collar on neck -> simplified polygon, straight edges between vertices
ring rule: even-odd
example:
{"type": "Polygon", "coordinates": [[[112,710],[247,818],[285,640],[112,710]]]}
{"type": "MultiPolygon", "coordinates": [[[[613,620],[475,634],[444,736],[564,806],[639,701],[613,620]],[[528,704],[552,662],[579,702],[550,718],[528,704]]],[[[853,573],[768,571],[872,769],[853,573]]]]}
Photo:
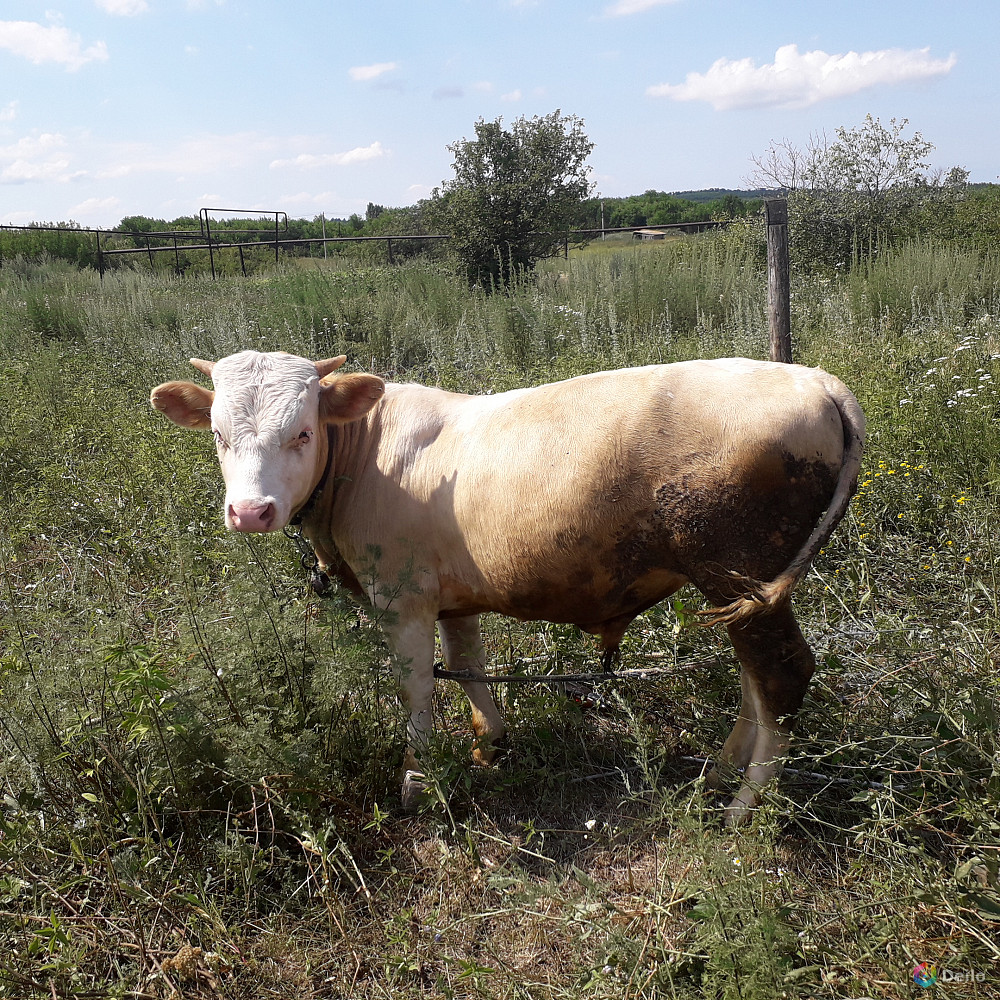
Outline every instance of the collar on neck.
{"type": "Polygon", "coordinates": [[[319,480],[307,500],[289,520],[289,524],[293,526],[299,526],[311,513],[324,489],[327,484],[332,467],[334,448],[334,427],[331,423],[326,426],[327,438],[327,455],[325,465],[319,480]]]}

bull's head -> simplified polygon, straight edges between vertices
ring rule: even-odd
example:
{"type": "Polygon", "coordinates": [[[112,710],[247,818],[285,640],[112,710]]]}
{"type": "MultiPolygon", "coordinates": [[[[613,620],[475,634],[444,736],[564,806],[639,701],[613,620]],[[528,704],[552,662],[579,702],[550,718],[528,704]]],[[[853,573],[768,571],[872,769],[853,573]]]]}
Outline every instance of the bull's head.
{"type": "Polygon", "coordinates": [[[326,425],[348,423],[361,418],[381,399],[385,385],[379,377],[363,374],[334,374],[345,361],[345,356],[314,362],[283,352],[262,353],[248,350],[213,362],[193,358],[191,364],[214,381],[214,392],[192,382],[174,381],[157,386],[151,393],[151,404],[180,426],[213,431],[226,489],[224,512],[226,526],[235,531],[264,532],[281,529],[307,501],[322,476],[327,454],[326,425]]]}

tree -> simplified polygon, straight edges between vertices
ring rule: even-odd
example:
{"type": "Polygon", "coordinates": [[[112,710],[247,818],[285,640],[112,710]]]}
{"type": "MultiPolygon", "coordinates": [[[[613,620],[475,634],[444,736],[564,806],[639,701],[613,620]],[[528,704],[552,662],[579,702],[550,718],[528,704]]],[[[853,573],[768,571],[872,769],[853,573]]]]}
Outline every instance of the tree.
{"type": "Polygon", "coordinates": [[[753,181],[787,192],[793,241],[813,259],[830,264],[843,264],[858,255],[872,255],[896,238],[911,231],[916,216],[932,201],[953,203],[961,194],[968,173],[956,167],[945,175],[930,175],[927,157],[935,147],[918,130],[907,136],[908,120],[891,118],[887,127],[869,114],[861,125],[853,128],[838,127],[832,142],[825,133],[812,135],[804,149],[785,139],[773,143],[763,155],[751,157],[756,169],[753,181]]]}
{"type": "Polygon", "coordinates": [[[732,219],[745,216],[747,210],[746,203],[740,196],[731,192],[723,196],[717,203],[719,212],[726,218],[732,219]]]}
{"type": "Polygon", "coordinates": [[[908,138],[903,134],[909,119],[890,119],[888,128],[869,114],[862,125],[849,129],[843,126],[836,128],[836,139],[831,142],[825,133],[811,135],[805,148],[797,147],[787,139],[772,143],[764,155],[751,157],[756,169],[753,181],[789,192],[800,190],[834,190],[859,193],[875,202],[893,188],[914,186],[926,178],[929,165],[925,158],[935,147],[918,131],[908,138]]]}
{"type": "Polygon", "coordinates": [[[425,212],[431,224],[450,234],[449,249],[474,283],[506,285],[515,276],[532,270],[538,261],[556,254],[564,244],[573,214],[591,190],[586,162],[593,146],[585,134],[583,120],[556,111],[544,116],[514,120],[509,130],[503,127],[503,119],[476,121],[474,139],[463,138],[447,147],[454,157],[454,177],[435,189],[425,212]]]}

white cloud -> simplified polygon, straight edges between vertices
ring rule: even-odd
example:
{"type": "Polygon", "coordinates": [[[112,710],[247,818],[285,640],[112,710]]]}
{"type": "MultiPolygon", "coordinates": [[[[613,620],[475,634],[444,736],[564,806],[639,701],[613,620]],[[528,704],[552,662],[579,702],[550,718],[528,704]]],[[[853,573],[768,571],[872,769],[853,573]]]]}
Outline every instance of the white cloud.
{"type": "Polygon", "coordinates": [[[68,169],[71,161],[66,157],[56,157],[37,162],[25,159],[18,159],[13,161],[0,170],[0,184],[19,184],[34,181],[67,181],[73,178],[68,169]]]}
{"type": "Polygon", "coordinates": [[[287,167],[311,168],[335,166],[346,166],[379,158],[385,155],[385,151],[380,142],[376,141],[365,147],[358,147],[343,153],[311,154],[303,153],[291,159],[278,159],[271,162],[270,167],[276,169],[287,167]]]}
{"type": "Polygon", "coordinates": [[[109,166],[94,171],[94,177],[103,180],[153,173],[169,173],[181,178],[241,168],[263,156],[273,155],[288,143],[285,139],[248,132],[222,135],[213,133],[185,137],[175,142],[165,142],[162,147],[146,143],[114,142],[101,146],[96,155],[109,166]]]}
{"type": "Polygon", "coordinates": [[[60,24],[55,23],[45,26],[36,22],[22,21],[0,21],[0,49],[5,49],[36,64],[51,62],[63,64],[67,70],[73,71],[94,60],[104,61],[108,58],[107,47],[102,40],[84,49],[80,36],[74,34],[60,24]]]}
{"type": "MultiPolygon", "coordinates": [[[[281,205],[282,209],[289,208],[312,209],[316,208],[321,209],[324,205],[328,205],[338,200],[338,196],[329,190],[320,193],[302,192],[294,194],[285,194],[278,197],[277,202],[281,205]]],[[[259,205],[254,207],[259,209],[259,205]]]]}
{"type": "Polygon", "coordinates": [[[120,16],[134,16],[148,11],[149,7],[146,0],[96,0],[97,6],[109,14],[120,16]]]}
{"type": "Polygon", "coordinates": [[[351,67],[348,71],[350,78],[355,81],[367,81],[372,80],[388,72],[398,68],[398,64],[394,62],[384,62],[363,66],[351,67]]]}
{"type": "Polygon", "coordinates": [[[6,122],[13,121],[17,116],[17,101],[10,101],[4,106],[0,108],[0,122],[6,122]]]}
{"type": "Polygon", "coordinates": [[[89,198],[68,210],[69,217],[75,219],[85,218],[94,215],[104,215],[107,211],[118,208],[121,203],[119,197],[110,196],[103,198],[89,198]]]}
{"type": "Polygon", "coordinates": [[[65,137],[57,133],[43,133],[36,136],[25,137],[8,146],[0,147],[0,184],[19,184],[34,181],[52,181],[65,182],[81,175],[80,171],[74,172],[69,169],[71,161],[66,148],[67,144],[65,137]]]}
{"type": "Polygon", "coordinates": [[[681,101],[707,101],[717,110],[741,109],[774,106],[788,108],[803,108],[825,100],[847,96],[878,85],[893,85],[947,74],[957,62],[953,54],[947,60],[931,59],[928,48],[913,50],[892,49],[831,55],[819,50],[801,53],[794,43],[777,49],[773,63],[758,67],[751,58],[738,60],[718,59],[705,74],[688,73],[684,84],[661,84],[647,88],[647,95],[681,101]]]}
{"type": "Polygon", "coordinates": [[[3,224],[14,226],[22,225],[27,226],[33,222],[38,223],[38,214],[32,210],[21,211],[13,212],[6,216],[1,217],[3,224]]]}
{"type": "Polygon", "coordinates": [[[521,100],[523,95],[521,89],[516,89],[500,96],[500,101],[511,102],[516,102],[521,100]]]}
{"type": "Polygon", "coordinates": [[[55,149],[60,149],[66,147],[66,138],[60,133],[41,133],[35,136],[26,136],[20,139],[15,144],[0,147],[0,162],[7,159],[44,155],[55,149]]]}
{"type": "Polygon", "coordinates": [[[676,0],[616,0],[615,3],[605,8],[604,13],[606,17],[621,17],[644,12],[658,6],[676,2],[676,0]]]}

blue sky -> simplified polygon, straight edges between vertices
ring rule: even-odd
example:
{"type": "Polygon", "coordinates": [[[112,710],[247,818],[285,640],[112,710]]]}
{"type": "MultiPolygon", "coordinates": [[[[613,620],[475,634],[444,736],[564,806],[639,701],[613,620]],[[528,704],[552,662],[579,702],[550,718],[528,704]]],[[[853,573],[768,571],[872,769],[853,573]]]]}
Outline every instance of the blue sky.
{"type": "Polygon", "coordinates": [[[67,0],[5,0],[0,8],[0,224],[72,219],[84,226],[111,226],[133,213],[169,219],[210,207],[281,210],[294,217],[345,217],[373,202],[389,206],[411,205],[452,174],[448,143],[473,134],[476,118],[511,120],[558,110],[582,118],[595,147],[590,159],[596,190],[607,196],[713,187],[741,187],[752,173],[751,155],[784,138],[804,145],[812,134],[860,124],[868,112],[884,121],[904,117],[935,144],[934,167],[965,166],[975,182],[999,180],[1000,13],[995,0],[739,0],[67,0]]]}

